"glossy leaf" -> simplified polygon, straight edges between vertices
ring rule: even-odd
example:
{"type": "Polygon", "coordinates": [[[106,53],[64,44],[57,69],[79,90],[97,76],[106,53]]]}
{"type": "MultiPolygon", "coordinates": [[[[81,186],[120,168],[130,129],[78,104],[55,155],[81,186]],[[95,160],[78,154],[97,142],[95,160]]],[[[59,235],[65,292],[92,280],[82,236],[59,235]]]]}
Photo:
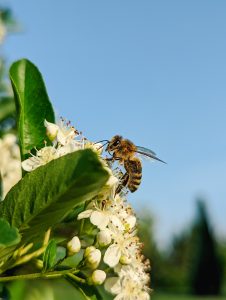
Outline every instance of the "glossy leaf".
{"type": "Polygon", "coordinates": [[[11,227],[7,221],[2,218],[0,218],[0,248],[8,247],[16,244],[20,242],[20,235],[17,228],[13,227],[13,226],[11,227]]]}
{"type": "Polygon", "coordinates": [[[18,227],[24,238],[29,235],[34,236],[40,235],[50,227],[59,222],[76,206],[84,201],[88,200],[95,196],[106,182],[109,176],[107,172],[103,167],[96,154],[92,150],[88,149],[74,152],[52,161],[45,165],[38,168],[32,172],[25,175],[23,179],[18,182],[10,191],[4,200],[0,205],[0,216],[4,217],[8,222],[14,226],[18,227]]]}
{"type": "Polygon", "coordinates": [[[14,93],[17,113],[17,120],[18,132],[22,159],[32,148],[43,146],[44,141],[46,138],[46,134],[44,124],[44,120],[46,119],[51,122],[54,122],[54,114],[52,106],[49,100],[43,79],[41,74],[35,65],[28,60],[22,59],[12,64],[10,71],[10,77],[14,93]]]}

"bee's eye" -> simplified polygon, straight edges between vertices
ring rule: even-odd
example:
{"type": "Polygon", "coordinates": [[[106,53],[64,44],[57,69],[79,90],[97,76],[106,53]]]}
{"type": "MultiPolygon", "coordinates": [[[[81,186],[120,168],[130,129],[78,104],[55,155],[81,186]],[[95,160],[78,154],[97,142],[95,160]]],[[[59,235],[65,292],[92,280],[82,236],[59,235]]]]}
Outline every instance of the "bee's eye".
{"type": "Polygon", "coordinates": [[[120,142],[121,141],[117,140],[113,143],[113,146],[117,146],[120,142]]]}

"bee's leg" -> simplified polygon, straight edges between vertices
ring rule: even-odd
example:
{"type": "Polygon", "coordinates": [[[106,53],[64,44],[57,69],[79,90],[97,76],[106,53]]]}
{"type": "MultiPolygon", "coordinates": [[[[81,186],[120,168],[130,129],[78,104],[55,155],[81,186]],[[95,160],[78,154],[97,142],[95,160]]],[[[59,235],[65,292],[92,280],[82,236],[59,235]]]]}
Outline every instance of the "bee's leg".
{"type": "Polygon", "coordinates": [[[114,158],[112,157],[108,158],[110,157],[106,157],[105,160],[108,161],[114,161],[114,158]]]}
{"type": "Polygon", "coordinates": [[[127,172],[122,176],[121,181],[116,190],[115,195],[121,192],[122,188],[127,186],[129,179],[129,175],[127,172]]]}
{"type": "Polygon", "coordinates": [[[114,162],[115,160],[119,160],[121,159],[113,156],[111,157],[106,157],[105,159],[106,161],[110,161],[114,162]]]}

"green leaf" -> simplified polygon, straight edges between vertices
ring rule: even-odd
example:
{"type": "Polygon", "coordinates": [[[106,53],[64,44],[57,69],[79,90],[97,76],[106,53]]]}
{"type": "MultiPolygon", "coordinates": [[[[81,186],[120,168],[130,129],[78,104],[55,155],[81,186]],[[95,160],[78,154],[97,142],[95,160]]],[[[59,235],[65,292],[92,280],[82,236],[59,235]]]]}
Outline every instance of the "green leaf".
{"type": "Polygon", "coordinates": [[[66,249],[64,247],[60,246],[58,246],[56,251],[56,255],[55,264],[64,259],[66,255],[66,249]]]}
{"type": "Polygon", "coordinates": [[[93,286],[83,285],[78,287],[79,290],[82,294],[85,300],[99,300],[103,299],[96,288],[93,286]]]}
{"type": "Polygon", "coordinates": [[[0,299],[3,300],[9,299],[10,295],[11,297],[9,290],[8,291],[8,286],[5,285],[7,284],[1,283],[0,284],[0,299]]]}
{"type": "Polygon", "coordinates": [[[20,235],[17,228],[15,227],[10,227],[9,223],[5,220],[2,218],[0,218],[0,247],[8,247],[16,244],[20,242],[20,235]]]}
{"type": "Polygon", "coordinates": [[[83,259],[84,251],[80,251],[80,252],[68,257],[65,259],[64,260],[62,264],[64,266],[71,268],[77,267],[79,264],[83,259]]]}
{"type": "Polygon", "coordinates": [[[80,291],[81,295],[81,300],[83,299],[86,300],[101,300],[103,299],[97,288],[94,286],[90,286],[86,284],[78,284],[78,282],[74,280],[73,279],[73,278],[66,275],[65,277],[76,289],[80,291]]]}
{"type": "Polygon", "coordinates": [[[53,240],[50,240],[43,255],[43,272],[45,272],[50,269],[55,265],[55,262],[57,250],[57,246],[56,241],[52,239],[53,240]]]}
{"type": "MultiPolygon", "coordinates": [[[[7,285],[8,293],[9,294],[8,297],[3,298],[3,300],[8,300],[6,299],[15,300],[25,300],[25,294],[27,290],[26,280],[14,280],[9,286],[9,284],[7,285]]],[[[31,284],[31,282],[29,282],[29,287],[31,284]]]]}
{"type": "Polygon", "coordinates": [[[25,175],[9,192],[3,202],[0,203],[0,216],[4,217],[9,223],[19,228],[20,232],[23,233],[24,240],[26,235],[36,236],[41,234],[49,228],[60,222],[73,208],[79,204],[96,196],[107,180],[109,176],[108,172],[105,170],[96,153],[89,149],[77,151],[54,160],[45,165],[38,168],[32,172],[25,175]]]}
{"type": "Polygon", "coordinates": [[[28,60],[22,59],[12,64],[10,71],[10,77],[14,93],[17,112],[17,122],[21,153],[21,157],[24,158],[31,148],[43,146],[43,143],[46,138],[46,133],[44,125],[44,120],[46,119],[50,122],[54,122],[54,114],[52,106],[49,100],[42,76],[36,66],[28,60]]]}

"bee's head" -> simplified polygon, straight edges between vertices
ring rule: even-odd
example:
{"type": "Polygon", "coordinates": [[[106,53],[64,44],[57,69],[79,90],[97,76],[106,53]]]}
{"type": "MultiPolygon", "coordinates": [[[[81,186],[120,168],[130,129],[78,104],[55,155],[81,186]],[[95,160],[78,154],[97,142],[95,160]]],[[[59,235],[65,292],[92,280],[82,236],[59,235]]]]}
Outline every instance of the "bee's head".
{"type": "Polygon", "coordinates": [[[122,136],[117,135],[113,137],[109,142],[106,150],[110,152],[115,150],[119,148],[121,146],[122,136]]]}

